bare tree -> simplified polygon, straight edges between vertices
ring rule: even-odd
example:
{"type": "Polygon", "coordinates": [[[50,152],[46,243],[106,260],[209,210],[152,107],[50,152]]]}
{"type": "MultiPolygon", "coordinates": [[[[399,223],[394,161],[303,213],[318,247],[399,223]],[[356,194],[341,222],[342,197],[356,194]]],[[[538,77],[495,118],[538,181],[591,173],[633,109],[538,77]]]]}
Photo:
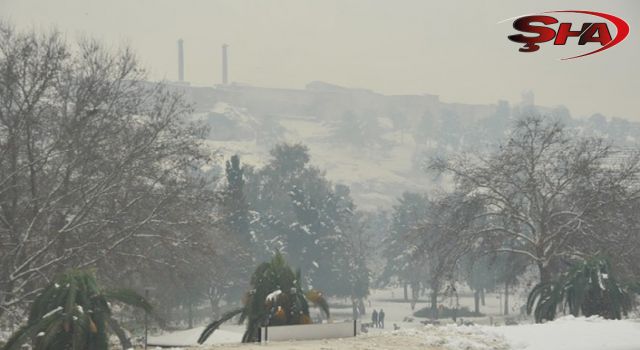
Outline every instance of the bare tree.
{"type": "Polygon", "coordinates": [[[58,32],[43,34],[17,32],[9,25],[1,23],[0,31],[0,313],[21,305],[32,298],[49,278],[67,268],[92,266],[111,271],[126,271],[125,262],[144,261],[172,265],[163,259],[168,255],[155,255],[151,252],[166,244],[174,246],[186,245],[196,235],[202,235],[211,214],[198,210],[185,210],[206,203],[210,209],[212,204],[207,198],[193,199],[202,193],[207,184],[193,171],[208,160],[199,144],[203,129],[186,123],[181,118],[191,111],[181,97],[166,90],[163,86],[144,82],[145,75],[130,50],[124,49],[111,53],[94,41],[86,40],[69,46],[58,32]]]}
{"type": "Polygon", "coordinates": [[[548,281],[555,267],[565,259],[571,259],[581,254],[578,242],[594,242],[605,234],[603,226],[596,222],[594,214],[614,204],[625,206],[622,202],[634,196],[621,197],[612,195],[620,188],[637,188],[637,176],[640,170],[637,156],[626,159],[624,164],[610,164],[613,148],[601,139],[574,137],[560,124],[538,116],[531,116],[518,121],[506,142],[500,145],[490,154],[464,154],[448,160],[436,159],[431,162],[431,169],[452,174],[459,190],[482,201],[486,210],[475,219],[483,221],[483,229],[478,232],[484,243],[490,245],[497,251],[505,251],[525,255],[539,268],[541,281],[548,281]]]}
{"type": "Polygon", "coordinates": [[[380,279],[387,284],[392,277],[396,277],[404,287],[404,300],[409,302],[409,287],[411,287],[411,300],[412,310],[419,297],[420,287],[426,277],[426,270],[423,262],[416,258],[420,251],[419,243],[415,238],[415,233],[423,224],[427,218],[430,201],[426,195],[417,193],[405,192],[398,199],[398,204],[393,207],[392,220],[387,237],[384,239],[382,253],[387,262],[380,279]]]}
{"type": "Polygon", "coordinates": [[[475,198],[466,196],[462,193],[451,193],[430,201],[428,214],[412,236],[417,248],[413,258],[422,265],[426,272],[427,285],[430,289],[431,309],[431,316],[437,319],[438,311],[437,307],[438,296],[446,285],[455,281],[454,273],[457,269],[461,258],[469,253],[474,247],[476,230],[474,226],[474,219],[482,209],[481,203],[475,198]]]}

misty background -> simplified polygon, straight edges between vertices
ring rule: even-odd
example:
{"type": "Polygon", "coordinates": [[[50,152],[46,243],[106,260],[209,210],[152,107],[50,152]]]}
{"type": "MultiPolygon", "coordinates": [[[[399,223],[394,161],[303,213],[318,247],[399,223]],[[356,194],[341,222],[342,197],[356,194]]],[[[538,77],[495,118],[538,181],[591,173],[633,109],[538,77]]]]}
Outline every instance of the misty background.
{"type": "MultiPolygon", "coordinates": [[[[277,325],[328,321],[329,313],[296,313],[292,307],[270,304],[268,313],[239,295],[261,302],[328,298],[333,320],[372,319],[372,331],[384,333],[372,310],[386,309],[388,326],[399,329],[447,320],[467,325],[460,317],[489,325],[553,320],[559,299],[550,308],[538,302],[532,319],[525,300],[549,300],[539,286],[557,283],[582,286],[593,292],[628,289],[616,303],[602,297],[570,303],[603,308],[580,312],[615,319],[633,310],[636,294],[640,294],[640,217],[640,117],[636,95],[638,88],[636,21],[639,6],[633,2],[444,3],[417,1],[140,1],[130,2],[64,1],[0,1],[0,345],[21,324],[51,313],[52,306],[27,313],[42,290],[70,290],[70,284],[50,278],[70,270],[69,278],[96,279],[108,287],[128,286],[157,304],[154,335],[164,332],[181,346],[195,343],[201,325],[242,312],[274,319],[277,325]],[[524,54],[506,37],[514,31],[508,18],[529,13],[564,9],[590,9],[619,15],[632,26],[628,39],[611,50],[579,60],[558,60],[592,48],[546,44],[536,54],[524,54]],[[293,285],[271,284],[262,268],[286,273],[293,285]]],[[[257,321],[216,332],[211,342],[256,340],[257,321]]],[[[142,312],[124,309],[118,321],[137,338],[148,320],[142,312]]],[[[131,349],[131,339],[120,333],[122,349],[131,349]]]]}
{"type": "Polygon", "coordinates": [[[169,0],[99,1],[64,0],[55,2],[31,0],[20,1],[0,0],[0,14],[20,28],[60,28],[70,39],[80,36],[96,37],[115,47],[127,44],[135,49],[144,65],[151,68],[151,79],[177,80],[176,41],[181,37],[185,42],[185,79],[195,85],[209,86],[221,82],[221,62],[220,47],[224,42],[230,45],[230,80],[257,86],[287,88],[302,88],[311,81],[320,80],[343,86],[369,89],[385,94],[437,94],[442,101],[487,104],[502,99],[512,102],[519,101],[524,90],[533,90],[538,104],[549,106],[566,105],[575,116],[589,116],[594,113],[640,120],[640,103],[636,97],[640,84],[640,75],[636,62],[640,61],[640,48],[636,30],[640,4],[634,1],[547,1],[525,2],[501,1],[477,2],[393,1],[279,1],[275,3],[256,1],[173,1],[169,0]],[[501,20],[528,13],[565,9],[580,9],[608,12],[621,17],[629,23],[631,31],[627,39],[615,48],[588,58],[563,62],[556,59],[565,56],[547,45],[534,55],[517,52],[518,45],[507,40],[506,36],[513,32],[510,21],[498,24],[501,20]]]}

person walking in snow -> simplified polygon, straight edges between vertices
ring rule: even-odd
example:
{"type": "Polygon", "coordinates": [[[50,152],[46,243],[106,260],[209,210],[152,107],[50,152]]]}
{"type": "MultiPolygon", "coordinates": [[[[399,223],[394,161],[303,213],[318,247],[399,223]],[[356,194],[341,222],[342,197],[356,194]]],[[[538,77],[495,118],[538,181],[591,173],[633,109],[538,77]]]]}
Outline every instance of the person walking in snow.
{"type": "Polygon", "coordinates": [[[379,326],[377,327],[384,329],[384,322],[385,314],[383,309],[381,309],[378,315],[378,322],[379,326]]]}
{"type": "Polygon", "coordinates": [[[374,309],[372,312],[372,327],[374,327],[374,328],[378,326],[378,314],[376,310],[374,309]]]}

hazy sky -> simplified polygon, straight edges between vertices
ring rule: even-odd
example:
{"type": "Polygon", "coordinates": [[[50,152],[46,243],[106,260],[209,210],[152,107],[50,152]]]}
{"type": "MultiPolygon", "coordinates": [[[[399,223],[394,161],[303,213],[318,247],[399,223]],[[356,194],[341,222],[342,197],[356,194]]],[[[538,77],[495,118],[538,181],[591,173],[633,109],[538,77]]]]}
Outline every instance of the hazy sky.
{"type": "Polygon", "coordinates": [[[185,40],[185,78],[195,85],[211,85],[221,81],[220,45],[229,43],[230,80],[259,86],[301,88],[310,81],[319,80],[350,87],[361,87],[388,94],[437,94],[444,102],[493,103],[500,99],[518,102],[524,89],[534,90],[537,104],[552,106],[565,104],[575,116],[600,112],[608,116],[623,116],[640,121],[640,1],[466,1],[388,0],[189,0],[0,0],[0,17],[19,27],[45,29],[56,26],[72,40],[80,34],[99,38],[114,46],[129,44],[134,48],[154,79],[177,80],[177,38],[185,40]],[[612,13],[625,19],[631,26],[629,37],[621,44],[603,53],[576,60],[559,61],[566,51],[546,45],[535,55],[517,52],[518,45],[507,40],[506,36],[514,33],[510,22],[498,24],[500,20],[523,14],[562,9],[592,10],[612,13]]]}

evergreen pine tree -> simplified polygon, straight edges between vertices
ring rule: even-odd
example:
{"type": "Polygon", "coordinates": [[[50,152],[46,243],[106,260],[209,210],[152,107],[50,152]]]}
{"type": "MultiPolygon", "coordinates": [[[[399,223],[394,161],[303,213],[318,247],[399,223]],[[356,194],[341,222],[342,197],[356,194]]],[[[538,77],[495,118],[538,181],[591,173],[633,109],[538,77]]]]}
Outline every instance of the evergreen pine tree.
{"type": "Polygon", "coordinates": [[[249,207],[246,200],[244,191],[245,183],[243,175],[243,170],[240,164],[240,159],[238,155],[234,155],[226,163],[226,172],[227,186],[224,193],[225,225],[228,231],[240,240],[250,242],[251,238],[249,232],[249,207]]]}

